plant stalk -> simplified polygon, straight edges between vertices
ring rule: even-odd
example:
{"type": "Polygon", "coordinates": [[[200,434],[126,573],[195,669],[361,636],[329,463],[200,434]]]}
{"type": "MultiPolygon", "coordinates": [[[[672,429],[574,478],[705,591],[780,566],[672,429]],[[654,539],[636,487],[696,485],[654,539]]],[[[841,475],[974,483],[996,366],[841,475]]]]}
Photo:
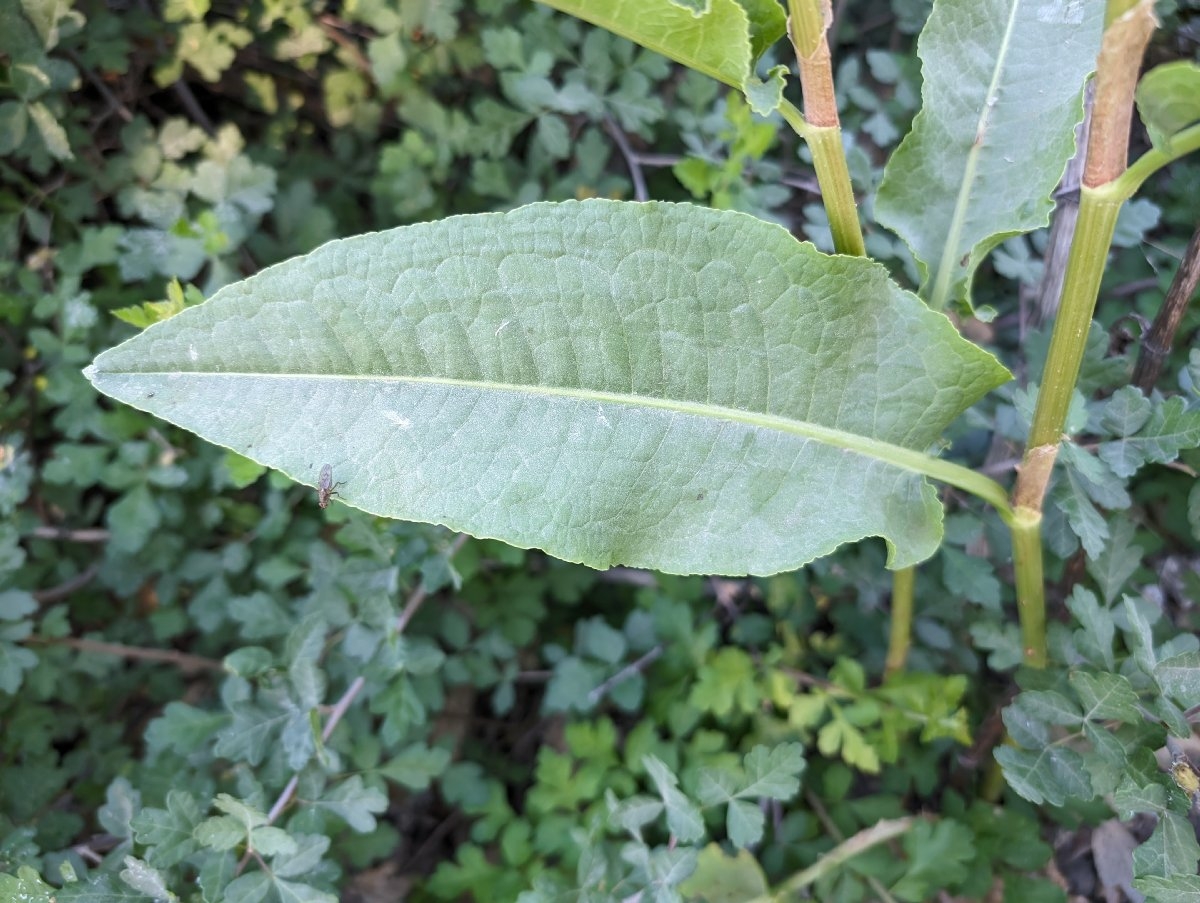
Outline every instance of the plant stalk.
{"type": "MultiPolygon", "coordinates": [[[[1056,318],[1031,429],[1026,457],[1034,450],[1047,446],[1057,446],[1061,438],[1071,397],[1076,385],[1100,284],[1119,211],[1124,199],[1110,190],[1089,188],[1081,188],[1079,217],[1065,276],[1059,313],[1056,318]]],[[[1041,510],[1041,500],[1032,505],[1033,497],[1022,498],[1018,480],[1018,503],[1041,510]]]]}
{"type": "Polygon", "coordinates": [[[807,142],[813,155],[814,168],[831,228],[835,250],[843,255],[864,256],[866,251],[842,143],[828,39],[828,29],[832,21],[830,0],[788,0],[789,15],[788,33],[796,55],[803,97],[804,111],[803,116],[786,100],[780,109],[785,119],[807,142]]]}
{"type": "Polygon", "coordinates": [[[1040,527],[1042,519],[1041,512],[1019,507],[1015,512],[1011,530],[1019,621],[1021,630],[1024,664],[1036,668],[1044,668],[1047,661],[1045,599],[1040,527]]]}
{"type": "Polygon", "coordinates": [[[822,200],[829,219],[835,249],[837,253],[855,256],[864,256],[866,252],[855,199],[842,143],[840,126],[830,127],[815,127],[810,125],[808,144],[813,156],[814,169],[822,194],[822,200]]]}
{"type": "Polygon", "coordinates": [[[889,643],[884,672],[885,677],[903,671],[905,667],[911,643],[911,634],[914,609],[914,593],[916,569],[912,566],[892,572],[891,621],[889,643]]]}

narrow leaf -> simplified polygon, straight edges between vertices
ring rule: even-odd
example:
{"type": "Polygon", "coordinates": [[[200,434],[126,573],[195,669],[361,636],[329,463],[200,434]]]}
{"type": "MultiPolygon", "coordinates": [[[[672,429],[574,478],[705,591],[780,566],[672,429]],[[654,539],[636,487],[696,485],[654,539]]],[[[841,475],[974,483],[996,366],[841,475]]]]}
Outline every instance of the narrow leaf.
{"type": "Polygon", "coordinates": [[[1006,238],[1047,224],[1052,194],[1074,146],[1073,128],[1082,115],[1080,98],[1084,80],[1095,64],[1104,7],[1102,3],[1031,3],[1018,0],[943,0],[935,5],[918,44],[924,78],[923,103],[912,130],[889,160],[876,202],[878,220],[908,242],[921,269],[924,295],[938,307],[967,294],[972,274],[987,253],[1006,238]]]}
{"type": "Polygon", "coordinates": [[[1008,375],[995,359],[960,338],[949,321],[894,285],[881,267],[863,259],[825,256],[778,227],[744,215],[683,205],[590,201],[532,205],[509,213],[459,217],[333,242],[233,286],[99,356],[87,373],[98,389],[313,486],[328,462],[343,502],[385,516],[436,523],[601,568],[621,563],[680,573],[766,574],[793,569],[849,541],[878,534],[889,543],[889,567],[907,566],[932,554],[941,538],[941,505],[920,473],[966,472],[923,455],[957,414],[1008,375]]]}

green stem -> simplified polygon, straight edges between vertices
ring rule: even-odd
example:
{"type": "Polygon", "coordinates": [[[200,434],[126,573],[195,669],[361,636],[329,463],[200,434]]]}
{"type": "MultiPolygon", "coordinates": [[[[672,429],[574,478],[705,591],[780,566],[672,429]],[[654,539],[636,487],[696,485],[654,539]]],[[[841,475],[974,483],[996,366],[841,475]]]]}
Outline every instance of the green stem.
{"type": "Polygon", "coordinates": [[[1167,149],[1154,148],[1144,154],[1117,178],[1104,187],[1104,191],[1112,191],[1123,199],[1127,199],[1135,193],[1150,175],[1177,159],[1195,150],[1200,150],[1200,123],[1174,134],[1167,149]]]}
{"type": "Polygon", "coordinates": [[[1063,284],[1060,307],[1054,327],[1023,464],[1014,492],[1016,503],[1011,521],[1016,589],[1025,661],[1031,667],[1045,667],[1046,655],[1042,546],[1040,539],[1041,512],[1053,462],[1064,428],[1069,405],[1076,384],[1103,272],[1123,197],[1111,185],[1095,188],[1082,187],[1078,219],[1063,284]]]}
{"type": "Polygon", "coordinates": [[[1064,279],[1060,307],[1054,327],[1027,447],[1056,446],[1061,438],[1071,397],[1076,385],[1097,296],[1118,214],[1124,199],[1109,187],[1092,189],[1082,187],[1077,224],[1064,279]]]}
{"type": "Polygon", "coordinates": [[[813,128],[808,143],[813,156],[815,172],[822,194],[822,200],[830,222],[835,250],[839,253],[855,256],[866,256],[865,246],[841,138],[840,127],[813,128]]]}
{"type": "Polygon", "coordinates": [[[904,671],[911,642],[911,632],[914,608],[915,567],[910,566],[893,572],[891,607],[891,621],[888,652],[885,664],[885,676],[904,671]]]}
{"type": "Polygon", "coordinates": [[[1029,667],[1044,668],[1047,660],[1045,606],[1040,526],[1042,518],[1040,512],[1019,507],[1010,526],[1012,539],[1018,611],[1021,630],[1024,661],[1029,667]]]}
{"type": "Polygon", "coordinates": [[[865,246],[841,138],[840,127],[817,127],[807,122],[794,106],[785,101],[779,110],[787,122],[808,144],[813,156],[814,167],[824,206],[829,219],[836,253],[865,257],[865,246]]]}

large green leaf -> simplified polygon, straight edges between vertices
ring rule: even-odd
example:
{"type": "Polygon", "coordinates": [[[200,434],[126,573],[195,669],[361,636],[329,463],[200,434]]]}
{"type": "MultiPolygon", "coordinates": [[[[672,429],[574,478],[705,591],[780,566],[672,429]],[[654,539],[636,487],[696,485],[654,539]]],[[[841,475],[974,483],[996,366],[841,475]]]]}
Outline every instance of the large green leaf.
{"type": "Polygon", "coordinates": [[[922,294],[937,308],[967,294],[972,274],[987,253],[1007,237],[1046,225],[1052,205],[1051,196],[1074,146],[1073,128],[1081,117],[1081,89],[1098,53],[1104,4],[1018,0],[938,0],[917,45],[924,79],[922,108],[910,132],[888,162],[876,205],[877,220],[904,238],[917,259],[923,278],[922,294]]]}
{"type": "Polygon", "coordinates": [[[881,267],[863,259],[822,255],[781,228],[745,215],[684,205],[591,200],[454,218],[333,242],[230,287],[99,356],[86,373],[98,389],[313,486],[326,462],[346,503],[386,516],[437,523],[599,567],[622,563],[681,573],[765,574],[796,567],[848,541],[875,534],[887,538],[894,568],[931,555],[940,540],[941,510],[933,488],[919,475],[954,466],[920,454],[938,440],[947,422],[1008,374],[992,357],[961,338],[948,320],[893,284],[881,267]]]}
{"type": "Polygon", "coordinates": [[[785,15],[777,0],[541,0],[548,5],[606,29],[740,90],[746,90],[754,83],[753,64],[764,51],[781,38],[785,30],[785,15]]]}

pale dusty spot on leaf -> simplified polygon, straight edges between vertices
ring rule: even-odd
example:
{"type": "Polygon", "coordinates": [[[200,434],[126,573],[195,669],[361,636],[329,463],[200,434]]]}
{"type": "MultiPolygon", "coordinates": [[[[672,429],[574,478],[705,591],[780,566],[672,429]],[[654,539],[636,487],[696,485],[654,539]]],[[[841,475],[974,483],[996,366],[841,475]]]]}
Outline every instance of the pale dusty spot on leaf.
{"type": "Polygon", "coordinates": [[[498,336],[506,327],[510,325],[511,321],[509,320],[505,320],[499,325],[495,331],[494,335],[498,336]]]}
{"type": "Polygon", "coordinates": [[[597,410],[597,421],[607,428],[611,429],[611,425],[606,416],[604,415],[602,407],[598,405],[597,410]]]}
{"type": "Polygon", "coordinates": [[[409,429],[412,425],[411,420],[393,411],[385,411],[384,415],[386,419],[404,429],[409,429]]]}
{"type": "Polygon", "coordinates": [[[189,345],[188,354],[190,360],[194,362],[198,360],[199,355],[194,345],[189,345]]]}
{"type": "Polygon", "coordinates": [[[1083,21],[1085,0],[1056,0],[1056,2],[1047,2],[1040,5],[1037,10],[1037,21],[1054,24],[1068,24],[1077,25],[1083,21]]]}

